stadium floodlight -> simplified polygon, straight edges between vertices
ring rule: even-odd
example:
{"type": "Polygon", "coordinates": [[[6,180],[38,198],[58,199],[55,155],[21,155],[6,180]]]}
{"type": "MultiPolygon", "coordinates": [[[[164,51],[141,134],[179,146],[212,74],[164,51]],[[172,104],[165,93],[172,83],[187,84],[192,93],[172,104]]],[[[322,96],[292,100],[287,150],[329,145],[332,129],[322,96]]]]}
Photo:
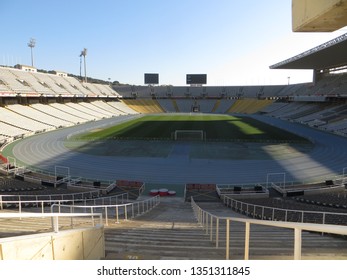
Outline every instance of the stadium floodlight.
{"type": "MultiPolygon", "coordinates": [[[[85,47],[81,52],[80,57],[82,60],[82,55],[84,58],[84,72],[85,78],[84,76],[84,81],[87,82],[86,67],[86,60],[87,50],[85,47]]],[[[80,61],[80,77],[81,75],[81,60],[80,61]]]]}
{"type": "Polygon", "coordinates": [[[30,38],[30,40],[28,44],[27,44],[28,46],[31,50],[31,63],[32,67],[34,67],[34,63],[33,50],[34,46],[35,48],[36,43],[36,39],[32,38],[30,38]]]}

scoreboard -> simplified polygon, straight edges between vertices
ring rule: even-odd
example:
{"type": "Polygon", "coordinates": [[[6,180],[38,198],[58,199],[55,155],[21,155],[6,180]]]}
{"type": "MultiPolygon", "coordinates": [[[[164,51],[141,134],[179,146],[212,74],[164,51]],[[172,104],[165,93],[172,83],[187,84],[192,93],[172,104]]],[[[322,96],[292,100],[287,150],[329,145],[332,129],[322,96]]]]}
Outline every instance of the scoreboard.
{"type": "Polygon", "coordinates": [[[159,84],[159,74],[155,73],[145,73],[144,76],[144,84],[159,84]]]}
{"type": "Polygon", "coordinates": [[[206,84],[207,82],[207,74],[187,74],[186,77],[186,84],[206,84]]]}

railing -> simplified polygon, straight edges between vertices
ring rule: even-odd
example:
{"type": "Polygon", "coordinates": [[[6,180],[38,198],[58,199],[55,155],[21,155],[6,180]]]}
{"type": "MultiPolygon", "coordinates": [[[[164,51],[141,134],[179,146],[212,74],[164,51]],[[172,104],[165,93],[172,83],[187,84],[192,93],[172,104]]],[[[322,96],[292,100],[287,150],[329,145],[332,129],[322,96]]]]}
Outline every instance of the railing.
{"type": "MultiPolygon", "coordinates": [[[[59,228],[64,223],[59,218],[70,218],[69,224],[72,229],[77,225],[75,218],[79,217],[86,218],[90,217],[90,222],[92,227],[99,226],[103,225],[103,221],[101,213],[38,213],[26,212],[24,213],[0,213],[0,219],[13,219],[17,218],[21,220],[25,218],[51,218],[51,227],[54,232],[59,232],[59,228]],[[97,218],[98,222],[94,219],[97,218]]],[[[85,222],[88,220],[83,220],[83,226],[85,226],[85,222]]],[[[65,222],[64,227],[67,226],[65,222]]]]}
{"type": "Polygon", "coordinates": [[[146,200],[136,201],[132,203],[119,204],[109,205],[70,205],[52,204],[51,209],[52,213],[56,211],[61,214],[64,210],[70,213],[74,213],[77,211],[88,212],[92,214],[97,212],[101,214],[105,220],[105,225],[109,225],[110,216],[114,216],[115,223],[119,223],[120,219],[128,220],[144,214],[146,213],[155,207],[160,203],[160,196],[158,195],[146,200]]]}
{"type": "Polygon", "coordinates": [[[252,217],[253,218],[257,218],[261,220],[271,220],[273,221],[278,220],[286,222],[310,222],[324,224],[336,224],[347,223],[347,213],[313,211],[289,209],[278,208],[252,204],[239,201],[225,195],[221,195],[221,199],[226,206],[232,208],[236,211],[252,217]]]}
{"type": "MultiPolygon", "coordinates": [[[[284,189],[294,187],[300,185],[309,185],[319,183],[323,183],[327,180],[332,180],[336,186],[345,183],[343,182],[347,182],[347,166],[346,169],[346,173],[345,171],[340,175],[331,176],[327,176],[327,175],[319,177],[315,177],[313,181],[313,179],[305,180],[297,180],[295,181],[286,179],[284,186],[286,188],[284,189]]],[[[265,188],[270,187],[270,184],[275,182],[266,181],[265,182],[243,183],[218,184],[217,185],[217,189],[220,188],[220,189],[227,188],[233,188],[234,186],[238,186],[242,188],[243,190],[248,188],[252,189],[255,185],[260,185],[264,187],[265,188]]],[[[283,184],[283,182],[278,182],[278,184],[283,184]]]]}
{"type": "Polygon", "coordinates": [[[230,257],[230,222],[237,222],[244,223],[245,227],[244,259],[249,260],[250,242],[250,237],[251,225],[258,225],[269,226],[278,228],[293,229],[294,231],[294,260],[300,260],[302,257],[302,231],[307,231],[323,233],[327,233],[341,235],[347,235],[347,226],[333,225],[326,225],[306,223],[285,222],[275,221],[270,221],[251,219],[244,218],[222,217],[214,215],[204,210],[196,204],[192,196],[191,203],[192,207],[197,220],[203,227],[208,235],[210,236],[210,240],[215,242],[217,248],[219,247],[220,233],[220,221],[225,221],[226,225],[225,240],[226,240],[225,251],[225,257],[228,261],[230,257]]]}
{"type": "MultiPolygon", "coordinates": [[[[80,200],[87,199],[91,197],[100,197],[100,193],[99,189],[94,191],[79,192],[71,193],[62,193],[40,194],[14,194],[16,195],[4,194],[0,195],[0,205],[2,201],[4,203],[12,201],[11,200],[11,198],[17,198],[18,199],[12,199],[18,201],[23,200],[25,200],[20,198],[34,198],[31,200],[49,200],[56,199],[58,196],[60,200],[72,200],[80,200]],[[6,198],[10,198],[10,199],[7,200],[6,198]]],[[[26,200],[30,200],[32,199],[28,199],[26,200]]]]}
{"type": "MultiPolygon", "coordinates": [[[[74,194],[65,194],[66,197],[72,196],[72,199],[56,199],[52,199],[52,197],[62,196],[62,198],[65,196],[61,194],[51,195],[43,195],[32,196],[33,198],[32,200],[28,199],[22,199],[19,195],[17,200],[6,200],[6,198],[12,198],[17,196],[5,195],[0,195],[0,210],[3,210],[6,206],[10,205],[17,209],[19,213],[22,213],[22,210],[28,206],[32,207],[41,208],[41,213],[45,213],[45,206],[57,205],[61,206],[62,205],[68,204],[73,207],[76,204],[83,204],[83,207],[90,205],[106,205],[123,203],[128,200],[128,193],[122,193],[117,195],[87,199],[83,196],[78,198],[74,196],[78,196],[78,193],[74,194]],[[49,199],[41,199],[38,197],[44,197],[47,196],[49,199]]],[[[30,197],[30,195],[25,195],[26,198],[30,197]]]]}

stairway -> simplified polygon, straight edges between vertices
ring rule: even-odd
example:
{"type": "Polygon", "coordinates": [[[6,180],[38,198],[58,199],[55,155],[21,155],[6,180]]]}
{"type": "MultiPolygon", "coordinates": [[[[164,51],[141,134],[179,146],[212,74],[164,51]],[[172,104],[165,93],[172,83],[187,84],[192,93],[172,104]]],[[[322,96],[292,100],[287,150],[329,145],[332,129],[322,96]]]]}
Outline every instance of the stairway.
{"type": "MultiPolygon", "coordinates": [[[[216,235],[214,230],[211,242],[206,230],[196,222],[190,203],[186,202],[180,197],[162,197],[161,202],[157,207],[145,214],[133,220],[121,221],[120,223],[110,222],[105,228],[105,259],[109,260],[118,259],[184,260],[213,259],[211,260],[225,259],[226,230],[224,221],[220,220],[218,249],[216,246],[216,235]]],[[[293,259],[294,247],[294,237],[293,230],[257,225],[251,225],[250,242],[250,259],[256,260],[260,259],[267,260],[293,259]]],[[[347,259],[347,238],[325,235],[317,233],[303,232],[302,237],[302,259],[324,259],[328,260],[347,259]]],[[[36,218],[29,219],[0,219],[0,238],[4,237],[50,231],[52,230],[50,219],[36,218]]],[[[230,259],[244,259],[244,253],[245,227],[243,223],[230,222],[230,259]]],[[[240,217],[245,218],[245,216],[235,212],[225,206],[220,202],[198,202],[201,208],[220,217],[240,217]]],[[[60,224],[69,228],[70,218],[59,219],[60,224]]],[[[83,226],[85,220],[81,218],[79,226],[83,226]]],[[[0,212],[14,212],[4,210],[0,212]]]]}
{"type": "MultiPolygon", "coordinates": [[[[251,225],[250,240],[250,259],[293,259],[294,249],[294,230],[258,225],[251,225]]],[[[340,236],[323,235],[319,233],[307,232],[302,232],[302,259],[326,259],[330,260],[335,259],[347,259],[347,239],[340,236]]],[[[230,259],[243,259],[244,253],[245,227],[244,223],[234,222],[230,222],[230,259]]],[[[225,206],[221,202],[213,203],[198,203],[201,208],[217,216],[226,217],[249,218],[244,215],[235,212],[225,206]]],[[[225,224],[221,220],[220,225],[220,236],[219,247],[225,248],[225,224]]]]}
{"type": "Polygon", "coordinates": [[[171,99],[173,106],[176,112],[180,112],[180,111],[178,107],[177,103],[175,99],[171,99]]]}
{"type": "Polygon", "coordinates": [[[163,197],[159,206],[135,220],[122,222],[105,229],[106,255],[106,259],[159,259],[163,260],[178,259],[225,259],[225,253],[223,249],[216,248],[200,225],[196,221],[190,203],[185,203],[182,198],[163,197]]]}

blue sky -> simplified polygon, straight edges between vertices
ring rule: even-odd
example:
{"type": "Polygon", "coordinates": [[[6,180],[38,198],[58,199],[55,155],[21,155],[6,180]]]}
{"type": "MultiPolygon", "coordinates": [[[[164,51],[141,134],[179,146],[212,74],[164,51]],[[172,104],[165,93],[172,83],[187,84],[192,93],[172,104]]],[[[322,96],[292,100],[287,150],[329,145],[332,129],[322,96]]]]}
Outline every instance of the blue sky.
{"type": "Polygon", "coordinates": [[[32,37],[36,39],[34,54],[35,66],[40,69],[51,70],[59,70],[79,75],[80,60],[79,55],[83,48],[87,48],[87,75],[101,79],[140,85],[144,82],[144,73],[159,73],[160,84],[185,85],[186,73],[206,73],[208,85],[286,84],[289,76],[291,84],[308,81],[313,77],[311,71],[269,70],[269,66],[306,50],[340,35],[347,30],[342,30],[331,33],[292,33],[291,28],[291,0],[247,0],[101,0],[95,1],[83,0],[0,0],[0,21],[2,28],[0,51],[0,65],[30,64],[30,50],[26,45],[32,37]]]}

